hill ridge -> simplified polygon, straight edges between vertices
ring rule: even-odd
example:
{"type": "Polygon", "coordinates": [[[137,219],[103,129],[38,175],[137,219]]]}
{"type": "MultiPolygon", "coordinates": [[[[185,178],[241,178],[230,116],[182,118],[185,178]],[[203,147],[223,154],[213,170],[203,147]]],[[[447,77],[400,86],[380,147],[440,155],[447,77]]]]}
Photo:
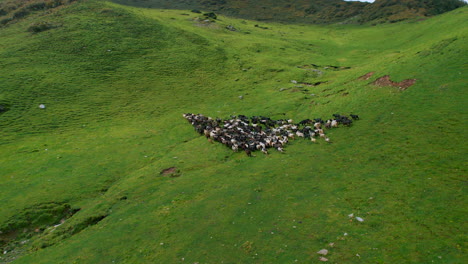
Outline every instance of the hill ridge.
{"type": "Polygon", "coordinates": [[[221,1],[213,0],[197,0],[193,1],[181,0],[113,0],[114,2],[127,5],[153,8],[197,10],[200,9],[209,12],[211,11],[230,16],[261,21],[292,23],[312,23],[319,24],[342,23],[360,24],[365,23],[371,23],[375,24],[388,22],[392,23],[410,19],[423,18],[443,13],[466,5],[466,3],[460,0],[431,0],[427,1],[411,0],[378,0],[373,3],[354,1],[352,2],[340,0],[264,0],[257,1],[239,0],[225,0],[221,1]]]}

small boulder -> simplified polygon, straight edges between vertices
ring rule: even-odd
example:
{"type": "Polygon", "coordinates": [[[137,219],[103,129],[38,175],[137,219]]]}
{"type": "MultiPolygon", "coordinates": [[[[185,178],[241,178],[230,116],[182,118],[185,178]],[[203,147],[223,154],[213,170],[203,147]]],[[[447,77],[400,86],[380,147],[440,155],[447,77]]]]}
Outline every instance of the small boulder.
{"type": "Polygon", "coordinates": [[[237,30],[234,26],[230,25],[229,25],[225,27],[227,28],[225,29],[228,29],[230,31],[237,31],[237,30]]]}
{"type": "Polygon", "coordinates": [[[323,249],[319,251],[318,250],[317,254],[324,255],[324,256],[328,254],[328,250],[327,249],[323,249]]]}
{"type": "Polygon", "coordinates": [[[320,257],[319,260],[323,262],[327,262],[328,260],[328,259],[324,257],[320,257]]]}

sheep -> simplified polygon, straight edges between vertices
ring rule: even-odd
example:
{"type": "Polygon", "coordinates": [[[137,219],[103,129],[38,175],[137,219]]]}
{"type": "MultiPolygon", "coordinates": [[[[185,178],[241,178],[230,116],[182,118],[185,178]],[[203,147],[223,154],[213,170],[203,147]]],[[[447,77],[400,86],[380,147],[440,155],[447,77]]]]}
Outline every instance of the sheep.
{"type": "Polygon", "coordinates": [[[331,127],[336,127],[334,128],[338,127],[338,121],[334,119],[331,121],[331,127]]]}
{"type": "Polygon", "coordinates": [[[247,156],[252,157],[251,151],[248,149],[246,149],[244,150],[247,155],[247,156]]]}
{"type": "MultiPolygon", "coordinates": [[[[348,126],[352,125],[352,120],[346,116],[334,114],[335,119],[328,119],[325,123],[320,117],[313,120],[307,119],[303,120],[297,124],[294,124],[292,119],[284,120],[273,120],[270,118],[262,116],[254,116],[250,118],[243,115],[231,116],[231,119],[224,120],[217,118],[206,117],[200,114],[185,113],[181,115],[194,127],[196,132],[206,137],[208,141],[212,143],[216,141],[225,145],[237,152],[241,149],[250,157],[253,151],[259,150],[268,155],[267,148],[274,148],[280,152],[284,152],[284,146],[288,143],[289,139],[293,139],[299,137],[310,139],[313,143],[317,143],[317,136],[324,139],[328,144],[332,141],[325,135],[324,128],[328,129],[336,127],[340,124],[348,126]],[[306,125],[311,124],[311,126],[306,125]]],[[[350,115],[354,121],[360,118],[356,115],[350,115]]]]}
{"type": "Polygon", "coordinates": [[[296,135],[299,137],[304,137],[304,133],[300,132],[301,131],[296,131],[296,135]]]}
{"type": "Polygon", "coordinates": [[[238,152],[238,145],[234,144],[233,143],[232,147],[231,147],[234,152],[238,152]]]}
{"type": "Polygon", "coordinates": [[[312,120],[308,119],[306,119],[301,121],[300,120],[299,125],[304,125],[312,123],[312,120]]]}

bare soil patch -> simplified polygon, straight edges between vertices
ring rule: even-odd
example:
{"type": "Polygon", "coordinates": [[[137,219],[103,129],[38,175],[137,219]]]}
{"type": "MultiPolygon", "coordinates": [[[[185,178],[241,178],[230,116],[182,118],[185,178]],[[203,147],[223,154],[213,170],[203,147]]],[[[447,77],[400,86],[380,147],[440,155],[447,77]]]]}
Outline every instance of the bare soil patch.
{"type": "Polygon", "coordinates": [[[373,76],[375,72],[370,72],[364,75],[359,77],[358,80],[368,80],[373,76]]]}
{"type": "Polygon", "coordinates": [[[165,176],[176,177],[180,176],[179,171],[176,167],[171,167],[169,168],[163,169],[160,173],[160,175],[165,176]]]}
{"type": "Polygon", "coordinates": [[[380,86],[389,86],[396,87],[400,90],[403,91],[414,84],[415,84],[416,80],[417,79],[407,79],[400,82],[395,82],[391,80],[389,75],[385,75],[385,76],[379,78],[372,83],[373,85],[380,86]]]}

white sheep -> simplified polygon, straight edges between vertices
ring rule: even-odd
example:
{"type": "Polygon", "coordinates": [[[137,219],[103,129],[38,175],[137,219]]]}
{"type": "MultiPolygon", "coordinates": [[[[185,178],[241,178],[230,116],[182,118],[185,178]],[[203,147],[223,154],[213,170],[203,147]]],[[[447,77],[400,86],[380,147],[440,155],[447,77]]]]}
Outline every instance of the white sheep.
{"type": "Polygon", "coordinates": [[[334,119],[331,121],[331,127],[338,127],[338,121],[334,119]]]}

